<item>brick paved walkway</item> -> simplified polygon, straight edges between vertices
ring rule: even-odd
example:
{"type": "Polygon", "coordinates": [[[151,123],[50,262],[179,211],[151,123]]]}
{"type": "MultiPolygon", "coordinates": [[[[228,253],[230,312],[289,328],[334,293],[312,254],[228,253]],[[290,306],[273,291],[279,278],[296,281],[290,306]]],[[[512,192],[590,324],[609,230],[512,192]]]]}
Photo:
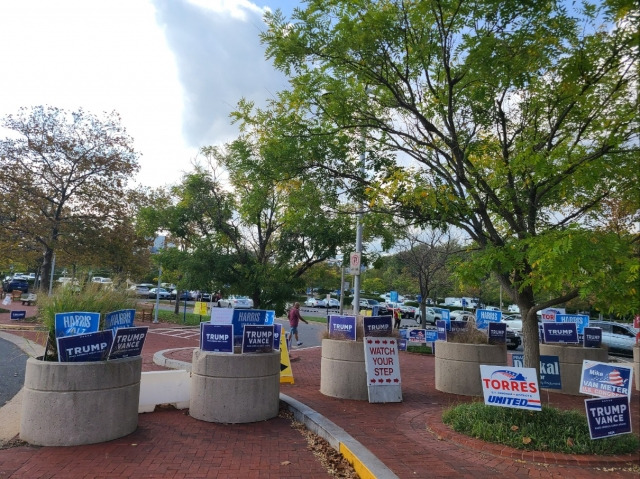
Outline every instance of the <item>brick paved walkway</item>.
{"type": "MultiPolygon", "coordinates": [[[[471,478],[501,475],[508,477],[549,477],[614,478],[639,477],[638,456],[613,457],[571,456],[521,452],[505,447],[492,445],[451,432],[441,421],[442,410],[467,398],[441,393],[434,389],[434,357],[400,353],[403,403],[379,404],[330,398],[319,393],[321,348],[295,350],[298,360],[292,363],[295,384],[281,384],[281,391],[314,409],[341,427],[364,445],[401,478],[451,477],[471,478]],[[628,464],[635,459],[636,466],[628,464]]],[[[111,478],[115,477],[224,478],[322,478],[329,477],[310,451],[301,435],[292,429],[288,420],[282,418],[246,425],[220,425],[195,420],[181,411],[164,410],[139,416],[139,430],[124,438],[99,445],[59,448],[23,446],[0,451],[0,478],[111,478]]],[[[167,324],[152,325],[144,349],[143,371],[164,369],[152,363],[153,352],[166,349],[198,347],[197,333],[167,324]]],[[[584,398],[543,392],[543,402],[557,407],[584,410],[584,398]]],[[[634,434],[640,430],[639,396],[635,390],[632,397],[632,417],[634,434]]],[[[191,349],[182,349],[169,354],[170,358],[191,362],[191,349]]],[[[12,333],[35,339],[35,331],[13,331],[12,333]]],[[[0,328],[10,323],[0,314],[0,328]]]]}

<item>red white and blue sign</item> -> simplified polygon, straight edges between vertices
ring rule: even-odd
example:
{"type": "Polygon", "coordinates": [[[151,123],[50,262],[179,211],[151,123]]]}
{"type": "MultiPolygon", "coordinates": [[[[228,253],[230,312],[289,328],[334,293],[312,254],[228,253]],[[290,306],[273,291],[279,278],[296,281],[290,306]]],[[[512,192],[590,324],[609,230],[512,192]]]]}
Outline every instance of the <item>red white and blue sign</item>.
{"type": "Polygon", "coordinates": [[[392,316],[364,316],[363,319],[364,333],[365,337],[378,336],[390,336],[393,334],[392,321],[392,316]]]}
{"type": "Polygon", "coordinates": [[[26,318],[26,311],[24,310],[12,310],[10,314],[10,320],[21,320],[26,318]]]}
{"type": "Polygon", "coordinates": [[[59,362],[89,362],[102,361],[107,359],[113,340],[113,333],[111,329],[102,331],[76,335],[59,337],[57,339],[58,358],[59,362]]]}
{"type": "Polygon", "coordinates": [[[242,341],[242,353],[269,353],[273,351],[273,345],[274,329],[273,325],[246,325],[243,330],[242,341]]]}
{"type": "Polygon", "coordinates": [[[202,351],[213,352],[217,352],[233,354],[234,350],[234,345],[233,324],[222,324],[200,323],[200,348],[202,351]]]}
{"type": "Polygon", "coordinates": [[[504,366],[480,365],[482,384],[485,404],[503,407],[516,408],[535,411],[541,411],[541,404],[537,379],[536,368],[519,368],[504,366]]]}
{"type": "Polygon", "coordinates": [[[617,363],[606,363],[584,360],[582,369],[581,382],[579,392],[589,395],[601,397],[631,397],[632,367],[627,367],[617,363]]]}
{"type": "MultiPolygon", "coordinates": [[[[544,389],[562,389],[559,357],[554,355],[540,355],[540,387],[544,389]]],[[[514,353],[512,356],[512,365],[515,367],[524,367],[524,354],[520,353],[514,353]]]]}
{"type": "Polygon", "coordinates": [[[577,328],[576,322],[545,322],[543,325],[544,343],[579,343],[577,328]]]}
{"type": "Polygon", "coordinates": [[[585,405],[589,427],[590,435],[592,440],[624,434],[632,432],[629,399],[625,397],[613,397],[611,398],[599,398],[585,399],[585,405]]]}
{"type": "Polygon", "coordinates": [[[410,330],[409,331],[409,336],[408,341],[411,343],[425,343],[426,341],[426,330],[424,329],[412,329],[410,330]]]}
{"type": "Polygon", "coordinates": [[[583,346],[590,348],[600,348],[602,341],[602,329],[598,327],[587,327],[584,329],[583,340],[583,346]]]}
{"type": "Polygon", "coordinates": [[[120,358],[140,356],[143,348],[147,333],[149,328],[147,326],[143,327],[134,327],[126,328],[118,327],[115,332],[112,345],[109,354],[108,359],[116,359],[120,358]]]}
{"type": "Polygon", "coordinates": [[[487,310],[483,309],[477,309],[476,312],[476,325],[477,329],[487,329],[490,322],[500,322],[502,317],[502,311],[487,310]]]}
{"type": "Polygon", "coordinates": [[[578,334],[584,334],[584,328],[588,326],[589,322],[589,315],[564,314],[556,314],[556,322],[561,323],[575,323],[576,325],[578,334]]]}
{"type": "Polygon", "coordinates": [[[330,338],[335,338],[346,339],[356,341],[356,316],[351,316],[329,315],[329,334],[330,338]]]}
{"type": "Polygon", "coordinates": [[[55,313],[55,333],[57,338],[68,336],[91,333],[99,331],[100,319],[100,313],[90,312],[64,312],[64,313],[55,313]]]}
{"type": "Polygon", "coordinates": [[[134,326],[135,309],[126,309],[112,312],[105,315],[105,320],[104,329],[111,329],[115,332],[117,328],[129,328],[134,326]]]}

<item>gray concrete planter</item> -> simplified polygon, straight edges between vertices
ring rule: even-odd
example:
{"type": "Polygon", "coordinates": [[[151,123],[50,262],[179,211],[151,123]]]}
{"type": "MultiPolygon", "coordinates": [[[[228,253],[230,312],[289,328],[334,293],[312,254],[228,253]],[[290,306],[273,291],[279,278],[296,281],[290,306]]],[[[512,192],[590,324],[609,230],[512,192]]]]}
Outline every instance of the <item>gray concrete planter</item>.
{"type": "Polygon", "coordinates": [[[580,395],[580,388],[583,360],[590,360],[604,362],[608,362],[608,352],[607,348],[587,348],[578,345],[556,344],[540,344],[540,354],[545,355],[558,356],[559,360],[561,383],[562,388],[559,390],[555,389],[549,390],[556,392],[573,395],[580,395]]]}
{"type": "Polygon", "coordinates": [[[31,444],[45,446],[72,446],[105,442],[125,436],[135,431],[138,424],[138,411],[142,358],[136,357],[109,361],[91,362],[73,362],[63,363],[42,361],[35,358],[28,358],[23,393],[20,438],[31,444]]]}
{"type": "Polygon", "coordinates": [[[229,354],[206,352],[197,349],[193,351],[190,406],[189,414],[194,418],[208,422],[225,423],[246,423],[267,420],[277,416],[279,412],[280,370],[281,351],[258,354],[229,354]]]}
{"type": "Polygon", "coordinates": [[[345,340],[323,339],[322,343],[320,392],[325,395],[337,398],[359,400],[368,400],[368,395],[364,348],[364,343],[345,340]]]}
{"type": "Polygon", "coordinates": [[[633,349],[633,361],[635,388],[636,390],[640,391],[640,347],[636,346],[633,349]]]}
{"type": "Polygon", "coordinates": [[[507,352],[506,345],[473,344],[437,341],[435,349],[435,386],[437,390],[448,393],[470,396],[482,396],[483,392],[481,380],[480,365],[507,365],[507,352]]]}

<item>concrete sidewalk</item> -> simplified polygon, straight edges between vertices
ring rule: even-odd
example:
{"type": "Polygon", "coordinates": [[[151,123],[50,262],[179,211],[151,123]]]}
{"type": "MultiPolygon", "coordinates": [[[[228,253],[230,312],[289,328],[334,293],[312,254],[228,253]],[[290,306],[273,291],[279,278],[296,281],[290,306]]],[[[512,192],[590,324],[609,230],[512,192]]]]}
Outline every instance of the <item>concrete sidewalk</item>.
{"type": "MultiPolygon", "coordinates": [[[[602,478],[605,469],[607,477],[639,477],[639,455],[600,457],[524,452],[486,443],[451,432],[441,421],[442,411],[453,404],[472,399],[437,392],[434,386],[434,357],[400,353],[403,399],[402,403],[380,404],[331,398],[319,393],[321,348],[294,350],[298,361],[292,363],[295,384],[281,383],[281,396],[312,431],[348,446],[345,455],[365,466],[364,476],[412,478],[433,477],[484,477],[498,475],[509,477],[561,477],[602,478]]],[[[195,420],[182,411],[162,409],[152,413],[140,414],[138,431],[121,439],[97,445],[57,448],[24,445],[0,451],[0,478],[58,477],[63,478],[163,477],[178,478],[204,477],[221,478],[320,478],[331,477],[307,446],[307,442],[286,417],[278,417],[264,422],[240,425],[222,425],[195,420]]],[[[152,361],[154,354],[164,350],[163,356],[177,364],[190,361],[192,349],[198,346],[198,335],[186,329],[162,323],[152,326],[143,352],[143,371],[165,369],[152,361]]],[[[560,408],[584,409],[584,398],[544,392],[543,402],[560,408]]],[[[640,429],[638,393],[634,390],[632,401],[633,432],[640,429]]],[[[10,334],[34,340],[38,333],[13,329],[10,334]]],[[[10,323],[0,316],[0,328],[10,323]]],[[[0,426],[4,429],[6,424],[0,419],[0,426]]]]}

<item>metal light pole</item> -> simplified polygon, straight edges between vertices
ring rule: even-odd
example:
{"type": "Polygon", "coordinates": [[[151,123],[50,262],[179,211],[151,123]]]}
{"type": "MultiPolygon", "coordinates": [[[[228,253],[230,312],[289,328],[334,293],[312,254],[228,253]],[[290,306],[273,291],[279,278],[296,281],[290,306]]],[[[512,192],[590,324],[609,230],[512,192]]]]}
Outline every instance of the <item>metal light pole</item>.
{"type": "Polygon", "coordinates": [[[156,298],[153,324],[154,322],[156,325],[159,321],[158,322],[159,301],[159,291],[161,284],[161,278],[162,268],[160,265],[159,270],[158,281],[156,293],[156,298]]]}
{"type": "MultiPolygon", "coordinates": [[[[361,201],[356,217],[356,237],[355,252],[361,254],[362,252],[362,243],[363,229],[362,220],[364,205],[361,201]]],[[[353,308],[355,316],[359,313],[360,287],[360,274],[361,268],[358,268],[358,270],[354,276],[354,293],[353,308]]],[[[364,178],[365,168],[365,158],[366,142],[364,133],[361,134],[362,142],[362,151],[360,155],[360,167],[361,177],[364,178]]]]}

